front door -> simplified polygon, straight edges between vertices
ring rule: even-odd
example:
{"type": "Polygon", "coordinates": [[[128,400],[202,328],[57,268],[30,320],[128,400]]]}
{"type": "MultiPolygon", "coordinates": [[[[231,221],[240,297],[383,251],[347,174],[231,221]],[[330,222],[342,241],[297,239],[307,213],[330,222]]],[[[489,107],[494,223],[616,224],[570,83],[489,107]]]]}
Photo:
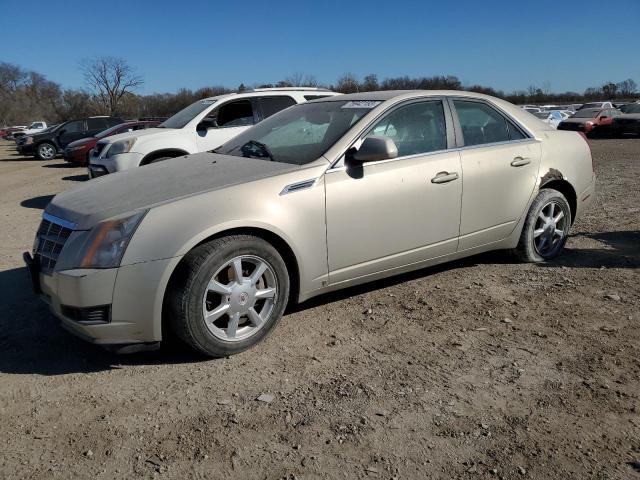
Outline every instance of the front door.
{"type": "Polygon", "coordinates": [[[501,240],[510,235],[521,217],[525,213],[536,184],[541,155],[540,142],[526,136],[522,130],[493,107],[482,101],[460,100],[453,100],[454,110],[458,117],[464,145],[460,152],[462,165],[464,194],[462,204],[459,251],[501,240]]]}
{"type": "Polygon", "coordinates": [[[459,151],[448,151],[447,133],[443,103],[438,100],[415,102],[396,108],[373,126],[366,135],[385,135],[393,139],[398,147],[399,158],[363,164],[362,168],[346,166],[331,169],[325,175],[328,259],[330,283],[334,284],[419,262],[456,251],[459,230],[462,181],[459,151]]]}
{"type": "Polygon", "coordinates": [[[229,140],[233,138],[256,123],[256,115],[254,104],[250,98],[227,102],[211,111],[204,119],[212,125],[217,125],[204,130],[196,131],[196,140],[199,152],[213,150],[229,140]]]}

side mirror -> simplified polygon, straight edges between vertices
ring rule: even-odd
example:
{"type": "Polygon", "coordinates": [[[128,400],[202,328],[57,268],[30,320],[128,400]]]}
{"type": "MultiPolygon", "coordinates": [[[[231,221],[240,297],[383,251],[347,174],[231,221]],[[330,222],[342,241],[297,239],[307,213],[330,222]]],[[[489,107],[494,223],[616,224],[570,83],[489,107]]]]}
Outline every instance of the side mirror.
{"type": "Polygon", "coordinates": [[[366,137],[359,149],[348,156],[347,160],[353,163],[358,164],[369,162],[391,159],[398,157],[398,150],[396,144],[390,137],[379,135],[371,135],[373,136],[366,137]]]}
{"type": "Polygon", "coordinates": [[[601,120],[608,119],[609,117],[605,115],[604,115],[600,117],[601,120]]]}
{"type": "Polygon", "coordinates": [[[205,118],[197,125],[196,130],[199,131],[205,131],[212,128],[216,128],[218,127],[217,120],[214,118],[205,118]]]}

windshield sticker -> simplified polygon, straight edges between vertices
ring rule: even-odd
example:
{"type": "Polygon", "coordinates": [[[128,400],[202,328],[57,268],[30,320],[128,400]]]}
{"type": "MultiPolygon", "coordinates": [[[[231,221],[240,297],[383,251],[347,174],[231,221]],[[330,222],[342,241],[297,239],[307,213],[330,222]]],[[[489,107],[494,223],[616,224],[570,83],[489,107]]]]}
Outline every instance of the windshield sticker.
{"type": "Polygon", "coordinates": [[[353,108],[360,109],[371,109],[377,106],[383,102],[380,101],[350,101],[341,107],[343,109],[353,108]]]}

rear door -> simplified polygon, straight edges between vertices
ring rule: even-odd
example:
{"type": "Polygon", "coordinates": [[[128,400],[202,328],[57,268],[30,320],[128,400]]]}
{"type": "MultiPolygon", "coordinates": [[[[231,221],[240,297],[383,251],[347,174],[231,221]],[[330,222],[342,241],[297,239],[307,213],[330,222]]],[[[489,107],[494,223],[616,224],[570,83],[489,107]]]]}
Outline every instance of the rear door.
{"type": "Polygon", "coordinates": [[[460,232],[459,250],[464,250],[504,239],[512,232],[521,216],[525,213],[536,184],[541,155],[541,145],[505,114],[487,102],[468,98],[452,98],[450,102],[455,115],[457,141],[460,149],[463,178],[463,192],[460,232]]]}
{"type": "Polygon", "coordinates": [[[280,96],[267,96],[258,98],[257,103],[259,110],[259,120],[261,121],[282,110],[298,103],[291,96],[285,95],[280,96]]]}

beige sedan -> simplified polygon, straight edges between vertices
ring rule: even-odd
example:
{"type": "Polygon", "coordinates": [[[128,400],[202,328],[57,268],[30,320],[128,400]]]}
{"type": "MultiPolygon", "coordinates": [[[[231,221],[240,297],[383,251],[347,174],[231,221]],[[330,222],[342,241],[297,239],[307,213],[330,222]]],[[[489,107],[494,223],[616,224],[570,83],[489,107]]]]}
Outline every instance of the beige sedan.
{"type": "Polygon", "coordinates": [[[300,302],[323,293],[490,250],[513,248],[524,262],[548,262],[561,253],[573,222],[593,197],[595,180],[588,143],[577,133],[557,131],[516,106],[493,97],[456,91],[385,91],[331,97],[287,108],[235,138],[212,153],[201,153],[95,179],[55,197],[45,210],[32,254],[24,254],[37,290],[66,328],[88,340],[122,352],[153,348],[172,331],[199,351],[215,357],[241,352],[262,339],[277,323],[289,302],[300,302]]]}

